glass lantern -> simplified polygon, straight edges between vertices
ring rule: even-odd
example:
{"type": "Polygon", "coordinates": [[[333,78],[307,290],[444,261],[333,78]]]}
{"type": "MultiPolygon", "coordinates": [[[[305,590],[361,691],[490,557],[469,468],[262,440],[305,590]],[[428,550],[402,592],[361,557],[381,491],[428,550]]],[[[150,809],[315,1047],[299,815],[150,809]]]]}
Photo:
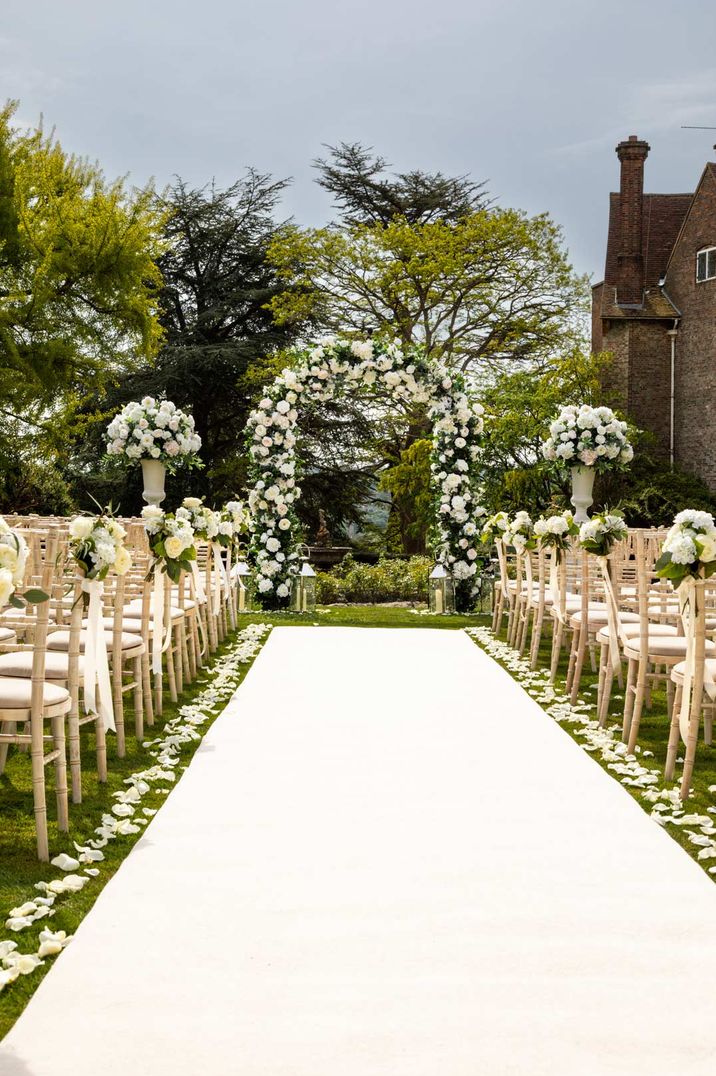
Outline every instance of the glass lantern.
{"type": "Polygon", "coordinates": [[[429,581],[429,607],[431,613],[440,614],[455,613],[455,591],[454,580],[442,562],[437,562],[430,574],[429,581]]]}
{"type": "Polygon", "coordinates": [[[232,574],[236,577],[238,585],[237,604],[237,610],[240,614],[251,610],[251,571],[249,565],[244,559],[240,558],[233,567],[232,574]]]}
{"type": "Polygon", "coordinates": [[[309,551],[307,546],[299,545],[298,550],[301,563],[298,573],[293,577],[291,599],[291,610],[299,613],[311,613],[315,611],[316,603],[316,574],[309,563],[309,551]]]}

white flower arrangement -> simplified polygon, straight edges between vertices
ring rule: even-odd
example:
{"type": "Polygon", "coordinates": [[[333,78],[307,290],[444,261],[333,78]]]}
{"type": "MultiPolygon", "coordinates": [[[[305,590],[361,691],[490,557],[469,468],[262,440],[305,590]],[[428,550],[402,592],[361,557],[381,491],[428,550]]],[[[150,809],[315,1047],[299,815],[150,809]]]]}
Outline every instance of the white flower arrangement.
{"type": "Polygon", "coordinates": [[[8,604],[15,608],[22,609],[25,604],[35,604],[48,600],[48,595],[36,588],[29,588],[20,594],[20,589],[24,582],[29,549],[24,538],[18,531],[11,529],[4,518],[0,516],[0,609],[8,604]]]}
{"type": "Polygon", "coordinates": [[[205,506],[201,498],[191,497],[186,497],[175,513],[177,519],[188,522],[195,537],[208,542],[214,541],[219,533],[220,514],[205,506]]]}
{"type": "Polygon", "coordinates": [[[197,454],[201,446],[201,439],[195,431],[194,418],[179,409],[170,401],[146,397],[140,401],[127,404],[111,421],[106,432],[107,453],[111,456],[119,456],[134,462],[146,459],[161,461],[171,474],[181,465],[189,467],[201,466],[197,454]]]}
{"type": "Polygon", "coordinates": [[[716,528],[713,517],[710,513],[693,510],[684,510],[677,515],[662,547],[662,554],[656,565],[657,574],[672,581],[673,585],[677,586],[687,577],[709,577],[716,572],[716,528]]]}
{"type": "Polygon", "coordinates": [[[483,543],[492,543],[497,539],[504,540],[504,537],[509,527],[509,517],[505,511],[499,511],[484,521],[481,532],[481,539],[483,543]]]}
{"type": "Polygon", "coordinates": [[[125,544],[126,531],[122,524],[108,513],[97,516],[77,516],[70,522],[69,529],[70,540],[69,545],[70,552],[87,579],[104,580],[110,571],[122,576],[128,571],[132,563],[131,555],[125,544]]]}
{"type": "Polygon", "coordinates": [[[518,511],[513,519],[509,521],[506,529],[503,533],[503,540],[506,546],[514,548],[520,554],[535,548],[536,542],[534,534],[534,528],[530,515],[525,511],[518,511]]]}
{"type": "Polygon", "coordinates": [[[633,459],[633,449],[628,438],[628,424],[618,419],[609,407],[593,407],[587,404],[577,405],[564,405],[549,428],[550,435],[542,446],[542,453],[545,459],[561,467],[588,466],[601,473],[621,468],[633,459]]]}
{"type": "Polygon", "coordinates": [[[220,512],[219,534],[216,540],[223,546],[238,550],[241,544],[241,538],[248,530],[250,523],[250,514],[242,502],[233,500],[226,503],[220,512]]]}
{"type": "Polygon", "coordinates": [[[548,517],[541,517],[534,522],[534,534],[540,549],[554,549],[556,553],[556,560],[560,560],[563,553],[569,548],[571,540],[579,534],[579,526],[575,522],[573,514],[569,509],[565,511],[548,517]]]}
{"type": "Polygon", "coordinates": [[[628,535],[628,527],[621,513],[606,513],[594,514],[591,520],[581,525],[579,533],[579,544],[588,552],[598,556],[604,557],[608,556],[616,544],[626,539],[628,535]]]}
{"type": "Polygon", "coordinates": [[[195,539],[193,530],[187,519],[164,512],[161,508],[155,505],[147,505],[142,510],[142,516],[151,551],[155,560],[155,566],[167,574],[173,582],[178,583],[182,572],[191,570],[191,562],[196,559],[195,539]]]}
{"type": "Polygon", "coordinates": [[[288,606],[292,578],[299,568],[295,547],[300,528],[295,509],[301,492],[299,482],[300,459],[296,447],[298,408],[304,402],[335,400],[346,389],[364,390],[373,386],[384,387],[397,399],[426,404],[433,427],[432,473],[438,496],[436,543],[440,557],[457,581],[458,601],[468,605],[478,553],[470,539],[477,533],[476,521],[486,512],[478,503],[475,473],[483,424],[481,406],[468,397],[462,375],[451,373],[418,350],[404,351],[398,342],[383,343],[326,338],[310,350],[296,353],[294,366],[284,369],[249,417],[248,431],[252,486],[247,502],[251,515],[251,557],[256,567],[258,592],[266,608],[280,608],[288,606]]]}

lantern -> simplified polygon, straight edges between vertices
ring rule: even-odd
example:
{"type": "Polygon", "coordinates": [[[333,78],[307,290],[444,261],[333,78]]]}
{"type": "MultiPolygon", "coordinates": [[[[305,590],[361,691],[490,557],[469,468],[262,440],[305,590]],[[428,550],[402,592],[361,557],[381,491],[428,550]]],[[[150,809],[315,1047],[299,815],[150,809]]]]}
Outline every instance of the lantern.
{"type": "Polygon", "coordinates": [[[239,613],[250,611],[251,605],[251,593],[250,589],[251,573],[249,566],[245,560],[239,559],[233,567],[231,575],[236,578],[238,586],[237,603],[237,609],[239,613]]]}
{"type": "Polygon", "coordinates": [[[440,614],[448,614],[455,612],[455,590],[453,578],[441,562],[437,562],[429,577],[429,605],[431,613],[440,614]]]}
{"type": "Polygon", "coordinates": [[[291,608],[294,612],[303,613],[314,612],[316,604],[316,574],[309,563],[309,551],[307,546],[301,544],[298,548],[301,563],[299,571],[293,578],[291,600],[291,608]]]}

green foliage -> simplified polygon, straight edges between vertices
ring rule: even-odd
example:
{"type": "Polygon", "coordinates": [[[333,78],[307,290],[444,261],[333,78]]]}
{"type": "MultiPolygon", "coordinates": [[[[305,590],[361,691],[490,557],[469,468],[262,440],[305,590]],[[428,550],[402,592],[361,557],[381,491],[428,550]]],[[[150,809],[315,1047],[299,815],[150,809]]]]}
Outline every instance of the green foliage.
{"type": "Polygon", "coordinates": [[[434,524],[435,500],[432,485],[430,464],[431,460],[432,442],[424,438],[415,441],[400,453],[400,462],[381,473],[379,488],[390,492],[392,499],[391,521],[399,532],[402,550],[420,552],[425,551],[429,530],[434,524]]]}
{"type": "Polygon", "coordinates": [[[349,554],[332,572],[317,573],[317,596],[320,604],[330,604],[338,602],[375,603],[398,601],[426,602],[428,598],[428,577],[434,563],[428,558],[417,556],[406,559],[382,559],[373,565],[356,562],[349,554]]]}
{"type": "Polygon", "coordinates": [[[116,366],[118,356],[132,351],[149,356],[155,352],[160,336],[156,299],[160,277],[154,260],[160,251],[158,236],[161,219],[151,189],[128,192],[122,179],[109,183],[97,166],[66,153],[53,136],[39,129],[28,131],[12,127],[14,103],[0,111],[0,373],[3,404],[17,411],[26,399],[40,397],[50,401],[58,389],[66,389],[87,379],[101,379],[116,366]]]}
{"type": "Polygon", "coordinates": [[[600,504],[615,505],[624,515],[629,526],[636,527],[667,526],[671,524],[675,515],[686,508],[706,511],[716,515],[716,498],[703,481],[679,468],[671,469],[666,461],[655,450],[645,434],[637,447],[634,461],[627,472],[599,479],[595,492],[595,499],[600,504]]]}
{"type": "Polygon", "coordinates": [[[476,363],[544,358],[575,336],[575,316],[586,311],[586,281],[574,275],[562,245],[561,231],[545,214],[530,218],[516,210],[483,208],[452,221],[441,218],[415,224],[400,216],[385,223],[314,229],[285,228],[271,244],[269,256],[287,287],[270,305],[282,325],[310,318],[328,330],[364,336],[367,331],[397,335],[404,344],[422,343],[432,356],[463,367],[476,363]]]}

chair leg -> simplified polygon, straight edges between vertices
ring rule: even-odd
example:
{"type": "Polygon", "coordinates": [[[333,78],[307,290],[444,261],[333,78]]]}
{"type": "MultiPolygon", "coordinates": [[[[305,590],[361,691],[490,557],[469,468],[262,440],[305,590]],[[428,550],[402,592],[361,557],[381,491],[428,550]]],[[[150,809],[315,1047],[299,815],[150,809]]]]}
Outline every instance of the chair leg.
{"type": "MultiPolygon", "coordinates": [[[[9,743],[2,743],[0,746],[0,775],[4,773],[9,749],[9,743]]],[[[0,733],[10,735],[16,727],[16,722],[5,721],[5,722],[0,723],[0,733]]]]}
{"type": "Polygon", "coordinates": [[[122,687],[122,673],[123,669],[121,653],[113,658],[112,673],[113,700],[117,742],[117,754],[119,758],[124,758],[126,754],[126,738],[124,722],[124,705],[122,687]]]}
{"type": "Polygon", "coordinates": [[[578,645],[574,665],[570,699],[572,706],[578,702],[578,693],[580,687],[586,649],[586,637],[587,631],[586,627],[580,628],[578,645]]]}
{"type": "Polygon", "coordinates": [[[153,726],[154,722],[154,716],[152,690],[152,684],[150,670],[150,661],[148,652],[142,656],[141,663],[141,670],[143,689],[143,698],[144,714],[147,725],[153,726]]]}
{"type": "Polygon", "coordinates": [[[537,668],[543,625],[544,613],[544,609],[541,604],[537,609],[533,621],[532,634],[530,650],[530,667],[533,671],[537,668]]]}
{"type": "Polygon", "coordinates": [[[103,720],[98,716],[94,723],[96,747],[96,757],[98,781],[101,783],[107,783],[107,759],[106,732],[103,720]]]}
{"type": "Polygon", "coordinates": [[[70,779],[73,803],[78,804],[82,802],[81,753],[79,716],[73,699],[73,706],[68,716],[68,749],[70,772],[70,779]]]}
{"type": "Polygon", "coordinates": [[[49,862],[49,845],[48,838],[45,775],[44,752],[44,738],[42,722],[32,723],[40,728],[32,728],[31,760],[34,810],[38,859],[43,862],[49,862]]]}
{"type": "Polygon", "coordinates": [[[65,714],[51,718],[53,747],[57,755],[54,762],[55,778],[55,788],[57,807],[57,824],[60,831],[66,833],[69,829],[69,816],[65,730],[65,714]]]}
{"type": "Polygon", "coordinates": [[[133,699],[135,722],[135,734],[137,741],[141,743],[144,737],[143,691],[142,676],[142,656],[133,659],[133,679],[134,683],[133,694],[133,699]]]}
{"type": "Polygon", "coordinates": [[[561,653],[564,626],[561,620],[556,619],[553,630],[552,649],[550,675],[550,683],[554,683],[556,679],[561,653]]]}
{"type": "Polygon", "coordinates": [[[637,675],[638,662],[629,658],[624,700],[622,738],[622,742],[627,742],[629,735],[634,705],[634,694],[637,675]]]}
{"type": "Polygon", "coordinates": [[[637,678],[635,699],[630,726],[628,742],[628,753],[633,755],[637,743],[640,721],[646,695],[648,662],[643,658],[638,664],[638,674],[637,678]]]}
{"type": "Polygon", "coordinates": [[[664,777],[666,781],[672,781],[674,777],[680,737],[679,720],[683,689],[682,684],[677,684],[675,694],[672,710],[666,760],[664,772],[664,777]]]}
{"type": "Polygon", "coordinates": [[[565,684],[567,691],[571,691],[576,663],[578,650],[580,645],[581,628],[574,628],[572,632],[567,672],[565,684]]]}
{"type": "Polygon", "coordinates": [[[603,681],[601,698],[598,705],[598,717],[600,728],[606,725],[608,717],[614,678],[614,670],[609,656],[607,653],[603,681]]]}
{"type": "Polygon", "coordinates": [[[170,698],[172,702],[178,701],[176,673],[175,670],[175,651],[172,641],[166,651],[167,670],[170,698]]]}

